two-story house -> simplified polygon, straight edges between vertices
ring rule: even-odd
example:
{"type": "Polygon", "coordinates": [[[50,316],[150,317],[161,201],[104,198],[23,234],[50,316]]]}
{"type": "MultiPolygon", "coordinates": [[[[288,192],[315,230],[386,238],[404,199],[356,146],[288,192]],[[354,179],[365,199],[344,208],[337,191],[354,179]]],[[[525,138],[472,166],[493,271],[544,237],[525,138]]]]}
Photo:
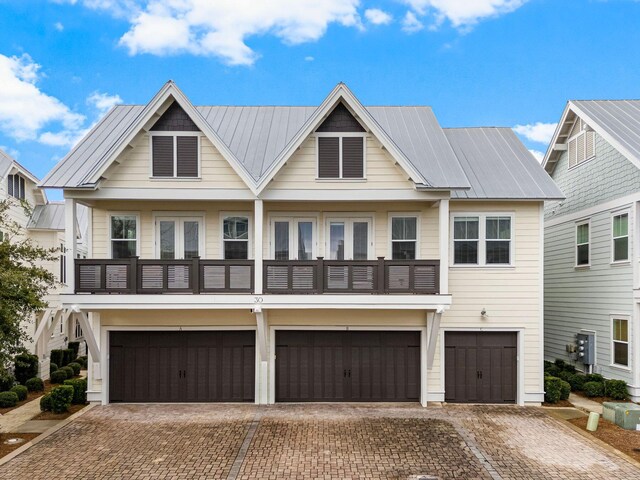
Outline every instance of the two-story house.
{"type": "MultiPolygon", "coordinates": [[[[61,285],[66,282],[66,268],[64,203],[48,201],[45,191],[36,187],[40,180],[22,165],[0,149],[0,199],[9,201],[10,206],[6,214],[6,221],[18,224],[22,232],[16,237],[8,240],[19,242],[21,237],[29,238],[42,248],[59,250],[58,260],[42,262],[42,266],[48,269],[61,285]]],[[[84,351],[84,338],[79,323],[69,317],[61,306],[59,301],[60,285],[50,290],[45,300],[50,307],[24,323],[24,328],[31,340],[24,346],[40,358],[40,376],[46,379],[49,375],[50,353],[52,349],[66,348],[69,341],[81,341],[82,354],[84,351]],[[53,320],[57,315],[57,323],[53,326],[53,320]]],[[[79,256],[86,256],[85,238],[82,234],[86,229],[88,210],[79,204],[77,217],[78,225],[77,232],[76,251],[79,256]]],[[[10,232],[0,232],[4,236],[10,232]]]]}
{"type": "Polygon", "coordinates": [[[73,238],[77,203],[90,208],[88,259],[67,256],[68,270],[76,273],[61,301],[81,320],[89,350],[89,400],[104,402],[182,402],[247,401],[259,403],[314,401],[432,401],[536,404],[542,401],[543,202],[563,195],[509,128],[441,129],[430,107],[364,107],[344,84],[338,84],[318,107],[194,106],[172,81],[167,83],[148,104],[115,106],[47,176],[41,186],[64,190],[68,238],[73,238]]]}
{"type": "Polygon", "coordinates": [[[637,229],[638,202],[640,198],[640,101],[568,101],[544,160],[544,167],[567,197],[563,200],[547,204],[545,215],[545,356],[550,360],[558,358],[575,362],[580,370],[598,372],[606,377],[627,381],[632,399],[640,400],[640,336],[638,304],[640,300],[640,262],[637,229]],[[584,340],[592,339],[588,348],[584,340]]]}

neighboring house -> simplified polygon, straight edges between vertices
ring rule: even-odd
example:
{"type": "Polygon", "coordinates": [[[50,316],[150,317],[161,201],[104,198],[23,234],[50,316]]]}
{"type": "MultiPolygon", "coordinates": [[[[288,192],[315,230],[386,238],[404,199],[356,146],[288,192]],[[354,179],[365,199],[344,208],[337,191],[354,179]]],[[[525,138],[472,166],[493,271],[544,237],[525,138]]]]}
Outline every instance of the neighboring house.
{"type": "MultiPolygon", "coordinates": [[[[25,237],[31,238],[41,247],[49,249],[60,249],[59,260],[44,263],[42,265],[54,274],[58,282],[64,284],[66,280],[66,261],[64,251],[65,241],[64,203],[48,202],[44,190],[37,188],[38,179],[19,163],[0,150],[0,199],[8,199],[12,202],[8,212],[8,218],[21,226],[25,237]]],[[[49,357],[51,349],[66,348],[68,341],[80,341],[84,353],[84,338],[80,327],[75,319],[70,319],[61,308],[59,300],[60,286],[55,286],[46,297],[49,308],[24,325],[32,341],[24,346],[33,353],[37,354],[40,360],[40,373],[43,378],[49,378],[49,357]],[[56,314],[59,320],[55,328],[50,328],[56,314]],[[38,333],[38,328],[43,318],[47,320],[38,333]],[[48,335],[43,334],[46,326],[48,335]]],[[[82,206],[78,206],[78,232],[86,232],[88,210],[82,206]]],[[[86,236],[78,234],[77,254],[86,256],[86,236]]],[[[19,237],[11,241],[20,241],[19,237]]]]}
{"type": "Polygon", "coordinates": [[[565,200],[547,203],[545,214],[545,356],[548,360],[561,359],[574,361],[580,370],[601,373],[606,377],[627,381],[633,400],[640,400],[640,336],[638,304],[640,300],[640,282],[637,207],[640,196],[640,101],[569,101],[566,107],[544,160],[543,166],[566,196],[565,200]],[[595,341],[592,361],[579,343],[578,334],[590,336],[595,341]]]}
{"type": "Polygon", "coordinates": [[[76,204],[90,207],[88,260],[67,259],[72,281],[61,296],[64,307],[74,309],[83,326],[89,352],[89,400],[104,402],[250,401],[263,404],[292,401],[430,401],[538,404],[543,400],[542,370],[543,202],[563,195],[509,128],[441,129],[430,107],[363,107],[345,85],[340,83],[318,107],[272,107],[194,106],[172,81],[167,83],[148,104],[115,106],[47,176],[40,186],[64,190],[68,238],[72,238],[76,204]]]}

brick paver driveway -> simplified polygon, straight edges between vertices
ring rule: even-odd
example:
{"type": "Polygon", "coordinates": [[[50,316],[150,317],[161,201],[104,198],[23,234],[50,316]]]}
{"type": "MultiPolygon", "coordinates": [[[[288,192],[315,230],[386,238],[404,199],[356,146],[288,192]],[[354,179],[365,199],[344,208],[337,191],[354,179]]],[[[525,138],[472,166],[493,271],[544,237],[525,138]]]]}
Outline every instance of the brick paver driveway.
{"type": "Polygon", "coordinates": [[[0,478],[27,479],[145,479],[166,478],[279,479],[418,478],[422,475],[442,479],[609,479],[640,479],[640,471],[630,464],[533,408],[452,406],[426,409],[411,405],[315,405],[260,406],[249,405],[121,405],[95,408],[0,468],[0,478]]]}

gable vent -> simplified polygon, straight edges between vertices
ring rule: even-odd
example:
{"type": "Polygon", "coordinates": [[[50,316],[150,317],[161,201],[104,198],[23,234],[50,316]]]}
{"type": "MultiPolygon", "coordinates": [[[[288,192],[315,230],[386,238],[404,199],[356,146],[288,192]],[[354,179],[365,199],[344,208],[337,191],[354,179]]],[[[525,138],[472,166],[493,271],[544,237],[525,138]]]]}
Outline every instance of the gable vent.
{"type": "Polygon", "coordinates": [[[177,102],[173,102],[171,105],[151,128],[152,131],[199,131],[199,129],[191,119],[189,116],[177,102]]]}
{"type": "Polygon", "coordinates": [[[341,103],[339,103],[328,116],[321,125],[317,128],[316,132],[365,132],[365,130],[359,122],[354,117],[348,109],[341,103]]]}

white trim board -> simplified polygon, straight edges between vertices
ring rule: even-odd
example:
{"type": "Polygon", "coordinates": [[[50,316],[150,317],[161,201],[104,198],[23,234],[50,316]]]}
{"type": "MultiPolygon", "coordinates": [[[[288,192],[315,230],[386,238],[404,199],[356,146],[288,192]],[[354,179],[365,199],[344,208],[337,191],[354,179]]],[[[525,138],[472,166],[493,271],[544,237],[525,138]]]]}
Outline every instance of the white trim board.
{"type": "Polygon", "coordinates": [[[630,195],[609,201],[584,209],[554,218],[549,218],[545,220],[545,228],[559,225],[564,223],[571,222],[584,218],[593,216],[600,213],[609,212],[613,213],[617,210],[623,209],[631,207],[633,203],[640,201],[640,193],[635,193],[630,195]]]}

